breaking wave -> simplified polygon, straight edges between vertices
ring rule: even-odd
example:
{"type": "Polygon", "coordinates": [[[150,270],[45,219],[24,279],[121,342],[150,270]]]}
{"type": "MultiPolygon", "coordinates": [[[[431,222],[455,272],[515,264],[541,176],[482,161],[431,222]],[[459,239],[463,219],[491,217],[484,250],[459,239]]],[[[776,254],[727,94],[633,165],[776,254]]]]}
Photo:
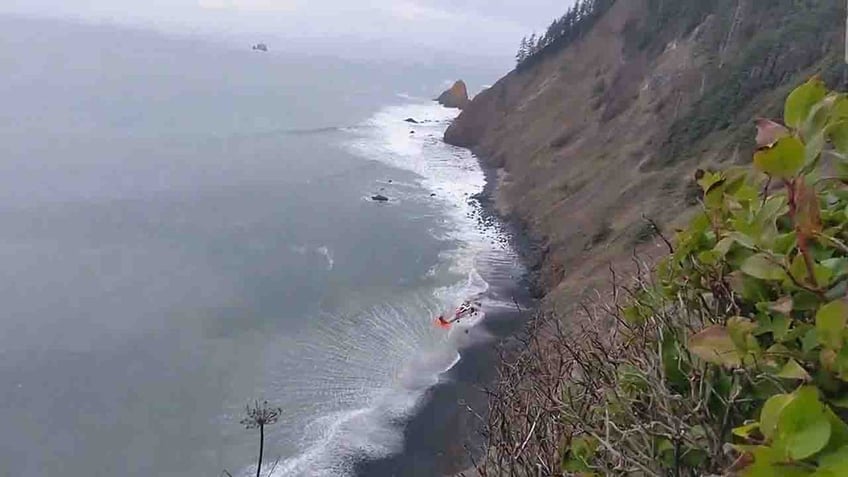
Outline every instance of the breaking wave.
{"type": "MultiPolygon", "coordinates": [[[[462,329],[476,325],[468,321],[446,333],[434,326],[431,318],[473,297],[483,300],[484,312],[477,320],[485,318],[485,309],[504,305],[485,295],[489,287],[477,267],[515,261],[498,228],[481,225],[479,205],[471,198],[482,191],[487,180],[476,159],[468,151],[445,144],[441,134],[457,113],[428,101],[384,108],[362,125],[344,130],[350,137],[344,146],[356,155],[416,174],[417,188],[400,183],[385,183],[386,193],[404,202],[419,201],[437,205],[446,218],[445,227],[433,236],[449,244],[436,267],[426,273],[441,285],[409,291],[381,306],[316,320],[316,325],[280,344],[285,351],[265,360],[279,389],[272,390],[292,401],[282,428],[302,430],[295,456],[278,463],[274,476],[334,477],[350,475],[357,461],[393,455],[403,448],[403,421],[415,413],[427,390],[440,382],[446,372],[461,360],[462,350],[486,334],[466,334],[462,329]],[[413,117],[417,123],[405,121],[413,117]]],[[[314,251],[326,259],[328,270],[333,268],[332,252],[321,246],[314,251]]]]}

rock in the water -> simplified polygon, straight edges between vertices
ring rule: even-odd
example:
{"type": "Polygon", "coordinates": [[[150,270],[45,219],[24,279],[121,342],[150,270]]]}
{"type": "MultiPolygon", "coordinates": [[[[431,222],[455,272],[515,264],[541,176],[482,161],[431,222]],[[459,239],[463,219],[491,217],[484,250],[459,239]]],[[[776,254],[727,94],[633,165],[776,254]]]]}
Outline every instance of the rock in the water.
{"type": "Polygon", "coordinates": [[[461,80],[457,80],[451,88],[442,93],[436,100],[445,107],[462,109],[466,107],[469,102],[469,99],[466,84],[461,80]]]}
{"type": "Polygon", "coordinates": [[[415,120],[415,119],[410,117],[410,118],[405,119],[405,122],[416,124],[419,124],[419,121],[415,120]]]}
{"type": "Polygon", "coordinates": [[[267,45],[263,43],[259,43],[259,44],[253,46],[253,50],[265,52],[268,52],[268,47],[267,45]]]}
{"type": "Polygon", "coordinates": [[[372,196],[371,199],[376,202],[385,202],[389,201],[389,198],[383,195],[379,194],[372,196]]]}

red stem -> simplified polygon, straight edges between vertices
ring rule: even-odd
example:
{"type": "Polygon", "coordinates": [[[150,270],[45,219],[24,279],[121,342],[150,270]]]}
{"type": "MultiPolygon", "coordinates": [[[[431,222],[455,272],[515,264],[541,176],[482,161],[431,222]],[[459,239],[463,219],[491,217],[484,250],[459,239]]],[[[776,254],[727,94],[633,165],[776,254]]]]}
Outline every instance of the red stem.
{"type": "Polygon", "coordinates": [[[795,230],[798,243],[798,247],[805,263],[810,283],[814,288],[819,288],[815,276],[814,262],[810,254],[808,246],[808,238],[797,224],[796,219],[797,210],[796,189],[796,183],[797,179],[785,182],[788,191],[789,213],[795,230]]]}

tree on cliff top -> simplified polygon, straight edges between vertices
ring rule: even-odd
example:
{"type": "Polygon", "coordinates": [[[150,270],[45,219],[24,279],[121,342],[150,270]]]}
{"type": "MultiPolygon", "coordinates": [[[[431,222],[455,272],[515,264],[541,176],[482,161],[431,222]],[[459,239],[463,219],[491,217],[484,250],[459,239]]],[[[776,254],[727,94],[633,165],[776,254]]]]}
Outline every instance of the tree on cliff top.
{"type": "Polygon", "coordinates": [[[519,66],[527,57],[528,53],[528,45],[527,38],[526,36],[522,38],[518,51],[516,55],[516,61],[519,66]]]}
{"type": "Polygon", "coordinates": [[[587,33],[598,19],[614,4],[616,0],[579,0],[561,17],[553,21],[544,34],[537,37],[535,32],[526,43],[522,42],[525,54],[521,55],[521,46],[516,58],[521,58],[518,62],[518,67],[550,48],[558,49],[567,46],[587,33]]]}

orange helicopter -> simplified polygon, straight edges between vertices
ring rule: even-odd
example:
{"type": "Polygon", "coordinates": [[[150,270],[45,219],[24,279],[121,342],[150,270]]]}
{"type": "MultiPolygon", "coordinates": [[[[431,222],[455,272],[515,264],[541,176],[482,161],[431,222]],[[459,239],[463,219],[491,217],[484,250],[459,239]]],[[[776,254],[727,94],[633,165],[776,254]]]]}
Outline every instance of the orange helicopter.
{"type": "Polygon", "coordinates": [[[468,317],[474,316],[481,311],[482,305],[480,302],[472,301],[469,300],[462,303],[459,308],[456,309],[452,317],[448,318],[444,315],[439,315],[435,321],[437,326],[444,329],[450,329],[453,324],[457,323],[461,320],[468,317]]]}

